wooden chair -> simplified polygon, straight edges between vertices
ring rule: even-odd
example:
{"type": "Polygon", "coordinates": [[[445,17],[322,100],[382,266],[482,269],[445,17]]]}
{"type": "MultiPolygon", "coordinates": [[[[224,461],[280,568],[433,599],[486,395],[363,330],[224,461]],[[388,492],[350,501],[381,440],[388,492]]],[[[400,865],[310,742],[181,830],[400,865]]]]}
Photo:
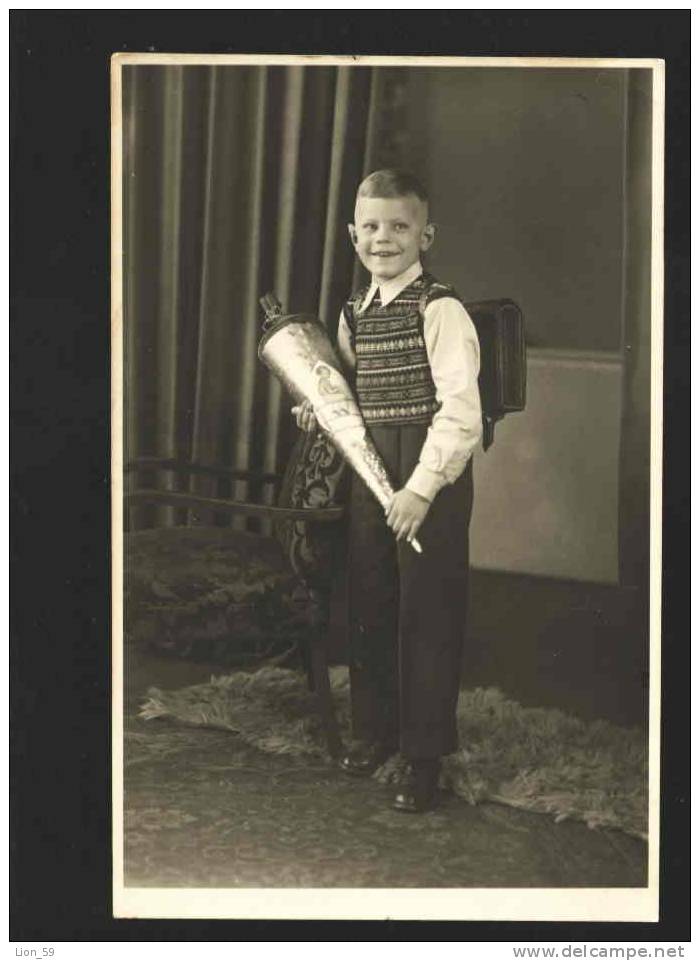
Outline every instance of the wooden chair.
{"type": "Polygon", "coordinates": [[[153,486],[137,486],[125,492],[127,531],[131,511],[141,505],[165,505],[178,509],[195,510],[272,522],[273,534],[260,536],[274,537],[280,544],[289,565],[296,575],[304,600],[309,606],[312,627],[307,642],[298,653],[308,676],[309,689],[315,693],[329,753],[336,758],[343,748],[332,700],[328,668],[327,645],[331,584],[332,554],[340,541],[340,523],[345,510],[335,502],[343,472],[342,462],[332,446],[320,434],[299,436],[284,476],[229,469],[208,465],[154,457],[141,457],[126,464],[126,474],[154,477],[153,486]],[[273,491],[275,504],[242,501],[227,497],[202,496],[185,489],[168,489],[177,486],[187,488],[192,475],[247,483],[258,491],[273,491]]]}

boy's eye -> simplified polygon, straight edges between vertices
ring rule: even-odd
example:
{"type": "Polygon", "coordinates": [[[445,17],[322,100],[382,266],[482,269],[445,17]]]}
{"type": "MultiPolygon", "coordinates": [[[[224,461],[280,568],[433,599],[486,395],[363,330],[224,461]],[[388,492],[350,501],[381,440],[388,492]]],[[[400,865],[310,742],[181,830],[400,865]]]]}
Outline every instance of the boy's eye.
{"type": "Polygon", "coordinates": [[[399,230],[403,230],[407,229],[408,225],[406,223],[400,222],[396,224],[395,225],[395,229],[399,230]]]}

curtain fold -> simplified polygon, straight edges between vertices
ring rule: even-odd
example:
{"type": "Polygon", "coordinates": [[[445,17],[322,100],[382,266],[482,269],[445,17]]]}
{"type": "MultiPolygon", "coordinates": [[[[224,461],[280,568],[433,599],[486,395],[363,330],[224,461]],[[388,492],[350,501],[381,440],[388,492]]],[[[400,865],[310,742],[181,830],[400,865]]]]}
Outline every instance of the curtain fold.
{"type": "MultiPolygon", "coordinates": [[[[288,73],[283,110],[282,135],[276,225],[276,248],[273,287],[282,304],[288,308],[292,304],[296,209],[300,161],[300,152],[304,103],[304,67],[290,67],[288,73]]],[[[280,428],[282,392],[280,383],[273,377],[267,377],[267,415],[263,464],[265,472],[274,472],[276,468],[280,428]]]]}
{"type": "MultiPolygon", "coordinates": [[[[137,66],[124,68],[125,404],[127,462],[141,456],[160,456],[230,468],[281,472],[297,431],[289,412],[290,400],[256,358],[261,316],[257,300],[266,290],[273,289],[287,308],[318,313],[334,334],[339,309],[353,282],[353,254],[344,224],[351,218],[356,185],[371,164],[371,105],[376,96],[376,72],[372,68],[276,66],[137,66]]],[[[158,483],[211,496],[237,496],[263,500],[261,487],[164,472],[158,483]]],[[[131,512],[131,527],[191,523],[232,523],[229,519],[197,511],[141,508],[131,512]]],[[[155,478],[144,471],[131,481],[147,486],[155,478]]]]}

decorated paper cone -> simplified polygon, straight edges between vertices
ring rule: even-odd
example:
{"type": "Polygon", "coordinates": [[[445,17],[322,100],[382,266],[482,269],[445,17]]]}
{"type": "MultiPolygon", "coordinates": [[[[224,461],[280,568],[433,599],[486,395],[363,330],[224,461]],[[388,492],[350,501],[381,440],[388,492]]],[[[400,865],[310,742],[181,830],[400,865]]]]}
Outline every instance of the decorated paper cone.
{"type": "MultiPolygon", "coordinates": [[[[352,468],[360,477],[385,510],[394,494],[385,466],[368,432],[362,415],[323,325],[315,316],[306,314],[282,315],[279,302],[269,293],[260,301],[266,313],[263,335],[258,348],[258,356],[280,380],[297,402],[309,401],[312,405],[317,422],[352,468]]],[[[414,538],[408,542],[420,553],[420,545],[414,538]]]]}

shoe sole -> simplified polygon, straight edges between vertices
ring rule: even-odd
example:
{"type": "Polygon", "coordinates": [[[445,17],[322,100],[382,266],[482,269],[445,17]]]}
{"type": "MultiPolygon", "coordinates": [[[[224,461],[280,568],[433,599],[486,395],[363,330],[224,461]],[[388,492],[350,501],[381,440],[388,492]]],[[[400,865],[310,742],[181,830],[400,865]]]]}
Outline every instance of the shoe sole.
{"type": "Polygon", "coordinates": [[[402,813],[415,814],[426,813],[435,810],[439,805],[438,798],[426,804],[416,807],[401,804],[395,801],[392,805],[393,809],[402,813]]]}
{"type": "Polygon", "coordinates": [[[356,778],[370,778],[376,771],[380,765],[376,768],[365,771],[360,771],[351,769],[339,764],[339,770],[348,776],[356,778]]]}
{"type": "Polygon", "coordinates": [[[397,805],[392,805],[393,809],[399,813],[408,814],[420,814],[429,813],[437,809],[437,805],[431,805],[426,807],[414,808],[397,805]]]}

